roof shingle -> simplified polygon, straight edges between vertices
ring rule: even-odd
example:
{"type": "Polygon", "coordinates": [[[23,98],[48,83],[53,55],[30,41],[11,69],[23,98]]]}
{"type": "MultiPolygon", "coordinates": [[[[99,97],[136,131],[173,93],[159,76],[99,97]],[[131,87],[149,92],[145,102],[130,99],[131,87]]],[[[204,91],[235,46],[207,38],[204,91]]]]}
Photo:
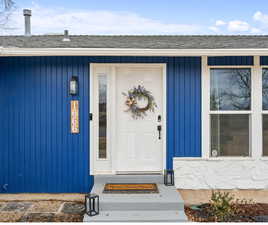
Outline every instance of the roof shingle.
{"type": "Polygon", "coordinates": [[[0,46],[5,47],[30,48],[121,48],[144,49],[231,49],[268,48],[268,36],[265,35],[261,36],[241,36],[237,35],[231,36],[226,36],[222,35],[216,36],[195,35],[191,36],[187,35],[173,35],[143,36],[139,35],[135,36],[128,35],[122,36],[80,35],[70,35],[71,41],[67,42],[62,41],[64,35],[42,35],[38,36],[33,36],[29,37],[21,36],[0,36],[0,46]]]}

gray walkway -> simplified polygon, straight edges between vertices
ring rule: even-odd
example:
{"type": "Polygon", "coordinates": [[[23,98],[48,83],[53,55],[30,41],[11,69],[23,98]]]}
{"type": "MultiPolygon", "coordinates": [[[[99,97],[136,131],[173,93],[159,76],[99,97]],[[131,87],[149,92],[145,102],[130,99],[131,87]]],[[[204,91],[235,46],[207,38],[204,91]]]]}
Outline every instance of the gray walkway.
{"type": "Polygon", "coordinates": [[[95,176],[95,184],[92,193],[100,194],[100,215],[92,217],[85,215],[84,218],[84,222],[122,222],[126,221],[133,222],[171,222],[188,221],[184,212],[184,203],[180,195],[177,191],[175,187],[171,186],[168,187],[163,184],[163,176],[159,175],[114,175],[112,176],[95,176]],[[159,194],[102,194],[104,184],[109,182],[112,183],[157,183],[159,191],[159,194]]]}

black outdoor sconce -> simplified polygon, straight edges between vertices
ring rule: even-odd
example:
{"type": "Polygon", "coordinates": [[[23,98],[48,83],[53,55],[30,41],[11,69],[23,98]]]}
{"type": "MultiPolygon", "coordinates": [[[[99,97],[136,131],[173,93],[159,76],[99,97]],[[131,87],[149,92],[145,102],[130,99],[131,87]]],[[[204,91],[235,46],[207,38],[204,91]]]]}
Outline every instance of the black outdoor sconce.
{"type": "Polygon", "coordinates": [[[87,215],[90,216],[95,216],[99,214],[99,196],[96,194],[87,194],[85,197],[85,210],[87,215]]]}
{"type": "Polygon", "coordinates": [[[78,93],[78,77],[76,76],[72,76],[72,77],[69,84],[69,91],[70,95],[77,95],[78,93]]]}
{"type": "Polygon", "coordinates": [[[169,170],[165,170],[164,173],[164,184],[167,186],[174,186],[174,170],[168,169],[169,170]]]}

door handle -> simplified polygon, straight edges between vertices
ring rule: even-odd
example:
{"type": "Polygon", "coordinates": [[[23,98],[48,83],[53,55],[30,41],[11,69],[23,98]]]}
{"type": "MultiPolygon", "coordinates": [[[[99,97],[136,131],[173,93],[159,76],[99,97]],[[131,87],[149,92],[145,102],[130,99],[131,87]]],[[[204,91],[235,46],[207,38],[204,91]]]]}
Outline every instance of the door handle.
{"type": "Polygon", "coordinates": [[[159,134],[158,138],[160,141],[161,137],[161,134],[162,126],[160,125],[158,125],[157,128],[159,134]]]}

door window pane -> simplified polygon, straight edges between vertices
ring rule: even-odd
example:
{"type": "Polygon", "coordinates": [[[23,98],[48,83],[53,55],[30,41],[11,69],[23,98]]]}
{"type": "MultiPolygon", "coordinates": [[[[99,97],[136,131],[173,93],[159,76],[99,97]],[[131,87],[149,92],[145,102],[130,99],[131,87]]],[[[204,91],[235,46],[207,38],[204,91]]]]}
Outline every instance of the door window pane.
{"type": "Polygon", "coordinates": [[[212,114],[211,117],[211,156],[249,156],[249,115],[245,114],[212,114]]]}
{"type": "Polygon", "coordinates": [[[101,159],[105,159],[107,156],[107,76],[105,75],[100,75],[98,76],[99,90],[99,158],[101,159]]]}
{"type": "Polygon", "coordinates": [[[263,69],[262,82],[263,101],[262,99],[263,102],[263,110],[268,110],[268,69],[263,69]]]}
{"type": "Polygon", "coordinates": [[[268,156],[268,115],[263,115],[263,156],[268,156]]]}
{"type": "Polygon", "coordinates": [[[219,68],[215,69],[211,69],[210,88],[210,106],[211,110],[250,110],[251,106],[251,73],[250,69],[236,68],[219,68]]]}

